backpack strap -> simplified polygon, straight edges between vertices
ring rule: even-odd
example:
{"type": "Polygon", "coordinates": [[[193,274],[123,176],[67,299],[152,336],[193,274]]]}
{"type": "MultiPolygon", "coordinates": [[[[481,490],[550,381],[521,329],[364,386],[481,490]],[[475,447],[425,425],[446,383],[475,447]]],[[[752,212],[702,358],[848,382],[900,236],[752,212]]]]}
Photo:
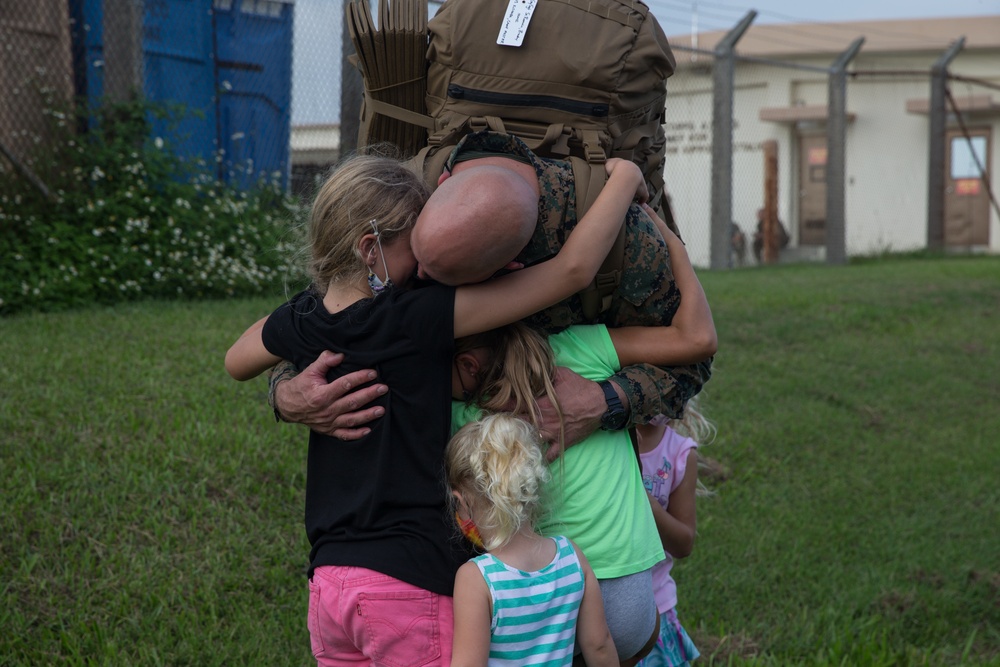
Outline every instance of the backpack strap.
{"type": "Polygon", "coordinates": [[[434,129],[435,123],[434,119],[427,115],[423,114],[400,107],[381,100],[374,99],[368,90],[364,91],[364,103],[366,108],[377,114],[389,117],[420,127],[430,130],[434,129]]]}
{"type": "MultiPolygon", "coordinates": [[[[621,282],[624,260],[625,238],[625,225],[622,226],[611,250],[599,269],[593,282],[579,293],[582,303],[585,317],[589,320],[594,320],[603,312],[610,308],[612,296],[621,282]]],[[[576,210],[578,222],[593,204],[606,182],[606,173],[604,169],[604,155],[601,151],[600,161],[582,159],[574,156],[570,157],[574,175],[577,205],[576,210]]]]}
{"type": "Polygon", "coordinates": [[[408,168],[424,181],[431,190],[436,189],[438,180],[451,153],[451,147],[444,147],[437,145],[430,145],[423,148],[405,163],[408,168]]]}

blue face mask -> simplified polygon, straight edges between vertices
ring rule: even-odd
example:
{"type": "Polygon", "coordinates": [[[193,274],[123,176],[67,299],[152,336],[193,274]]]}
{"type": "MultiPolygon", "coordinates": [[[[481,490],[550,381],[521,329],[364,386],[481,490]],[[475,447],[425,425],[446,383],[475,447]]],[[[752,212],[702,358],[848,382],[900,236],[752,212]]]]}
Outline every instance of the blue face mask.
{"type": "Polygon", "coordinates": [[[368,221],[373,230],[380,256],[381,256],[387,279],[383,282],[381,278],[369,268],[368,283],[373,295],[376,296],[393,286],[388,270],[381,245],[380,234],[377,227],[377,221],[374,219],[368,221]]]}
{"type": "Polygon", "coordinates": [[[389,288],[393,286],[391,278],[384,282],[376,275],[373,271],[369,270],[368,279],[368,283],[373,295],[377,295],[389,288]]]}

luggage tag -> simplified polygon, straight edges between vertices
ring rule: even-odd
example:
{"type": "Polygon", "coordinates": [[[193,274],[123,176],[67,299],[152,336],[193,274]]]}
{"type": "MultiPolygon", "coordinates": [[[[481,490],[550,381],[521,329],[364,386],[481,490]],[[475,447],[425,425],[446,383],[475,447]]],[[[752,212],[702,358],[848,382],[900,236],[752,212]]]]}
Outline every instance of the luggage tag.
{"type": "Polygon", "coordinates": [[[500,45],[519,47],[522,43],[527,29],[538,0],[510,0],[506,11],[496,43],[500,45]]]}

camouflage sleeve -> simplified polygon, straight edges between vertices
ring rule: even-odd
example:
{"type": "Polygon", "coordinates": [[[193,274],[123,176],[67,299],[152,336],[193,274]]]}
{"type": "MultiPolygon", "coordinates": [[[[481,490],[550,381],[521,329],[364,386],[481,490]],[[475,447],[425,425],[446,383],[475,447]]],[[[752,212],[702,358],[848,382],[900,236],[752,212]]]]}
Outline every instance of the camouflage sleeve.
{"type": "Polygon", "coordinates": [[[276,388],[279,383],[291,379],[297,375],[298,373],[293,364],[288,361],[283,360],[272,368],[269,374],[268,383],[269,387],[267,400],[274,413],[276,421],[285,421],[278,408],[275,402],[276,388]]]}
{"type": "MultiPolygon", "coordinates": [[[[680,303],[681,295],[675,283],[666,246],[650,220],[638,207],[633,207],[628,214],[626,225],[629,232],[622,281],[619,287],[619,298],[615,299],[605,322],[610,326],[662,326],[670,324],[680,303]]],[[[685,405],[710,378],[712,358],[696,364],[681,366],[659,367],[647,364],[634,365],[622,369],[611,378],[623,389],[629,403],[631,424],[642,424],[661,414],[671,418],[682,418],[685,405]]]]}
{"type": "Polygon", "coordinates": [[[644,424],[661,414],[671,418],[681,418],[687,402],[700,391],[705,382],[710,378],[712,358],[699,363],[688,366],[660,368],[646,364],[631,366],[624,368],[610,378],[622,388],[626,395],[630,409],[629,425],[644,424]]]}

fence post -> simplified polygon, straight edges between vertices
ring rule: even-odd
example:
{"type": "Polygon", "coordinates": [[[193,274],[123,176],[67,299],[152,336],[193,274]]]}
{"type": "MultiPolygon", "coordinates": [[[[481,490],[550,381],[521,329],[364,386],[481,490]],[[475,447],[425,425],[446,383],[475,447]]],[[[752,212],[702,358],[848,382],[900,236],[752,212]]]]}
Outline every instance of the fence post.
{"type": "Polygon", "coordinates": [[[353,41],[350,34],[348,8],[351,0],[344,0],[343,5],[341,45],[340,131],[338,157],[340,159],[356,150],[358,146],[358,136],[360,128],[360,112],[363,95],[363,81],[360,71],[349,62],[349,56],[354,53],[353,41]]]}
{"type": "Polygon", "coordinates": [[[950,63],[964,47],[965,37],[963,36],[950,46],[947,50],[931,67],[931,86],[929,106],[929,149],[927,223],[927,245],[930,250],[941,250],[944,246],[944,200],[946,176],[945,170],[947,112],[946,108],[947,86],[947,69],[950,63]]]}
{"type": "Polygon", "coordinates": [[[121,102],[130,100],[143,91],[143,56],[142,45],[144,6],[144,0],[105,0],[103,10],[104,60],[104,94],[110,99],[121,102]]]}
{"type": "Polygon", "coordinates": [[[732,149],[734,78],[735,61],[734,47],[757,15],[756,11],[750,10],[744,18],[717,43],[714,52],[713,79],[713,127],[712,144],[710,264],[711,269],[731,268],[732,185],[732,149]]]}
{"type": "Polygon", "coordinates": [[[842,264],[846,262],[845,219],[845,156],[847,118],[846,97],[847,66],[854,59],[864,42],[864,37],[859,37],[832,64],[829,77],[827,135],[826,192],[826,261],[831,264],[842,264]]]}

